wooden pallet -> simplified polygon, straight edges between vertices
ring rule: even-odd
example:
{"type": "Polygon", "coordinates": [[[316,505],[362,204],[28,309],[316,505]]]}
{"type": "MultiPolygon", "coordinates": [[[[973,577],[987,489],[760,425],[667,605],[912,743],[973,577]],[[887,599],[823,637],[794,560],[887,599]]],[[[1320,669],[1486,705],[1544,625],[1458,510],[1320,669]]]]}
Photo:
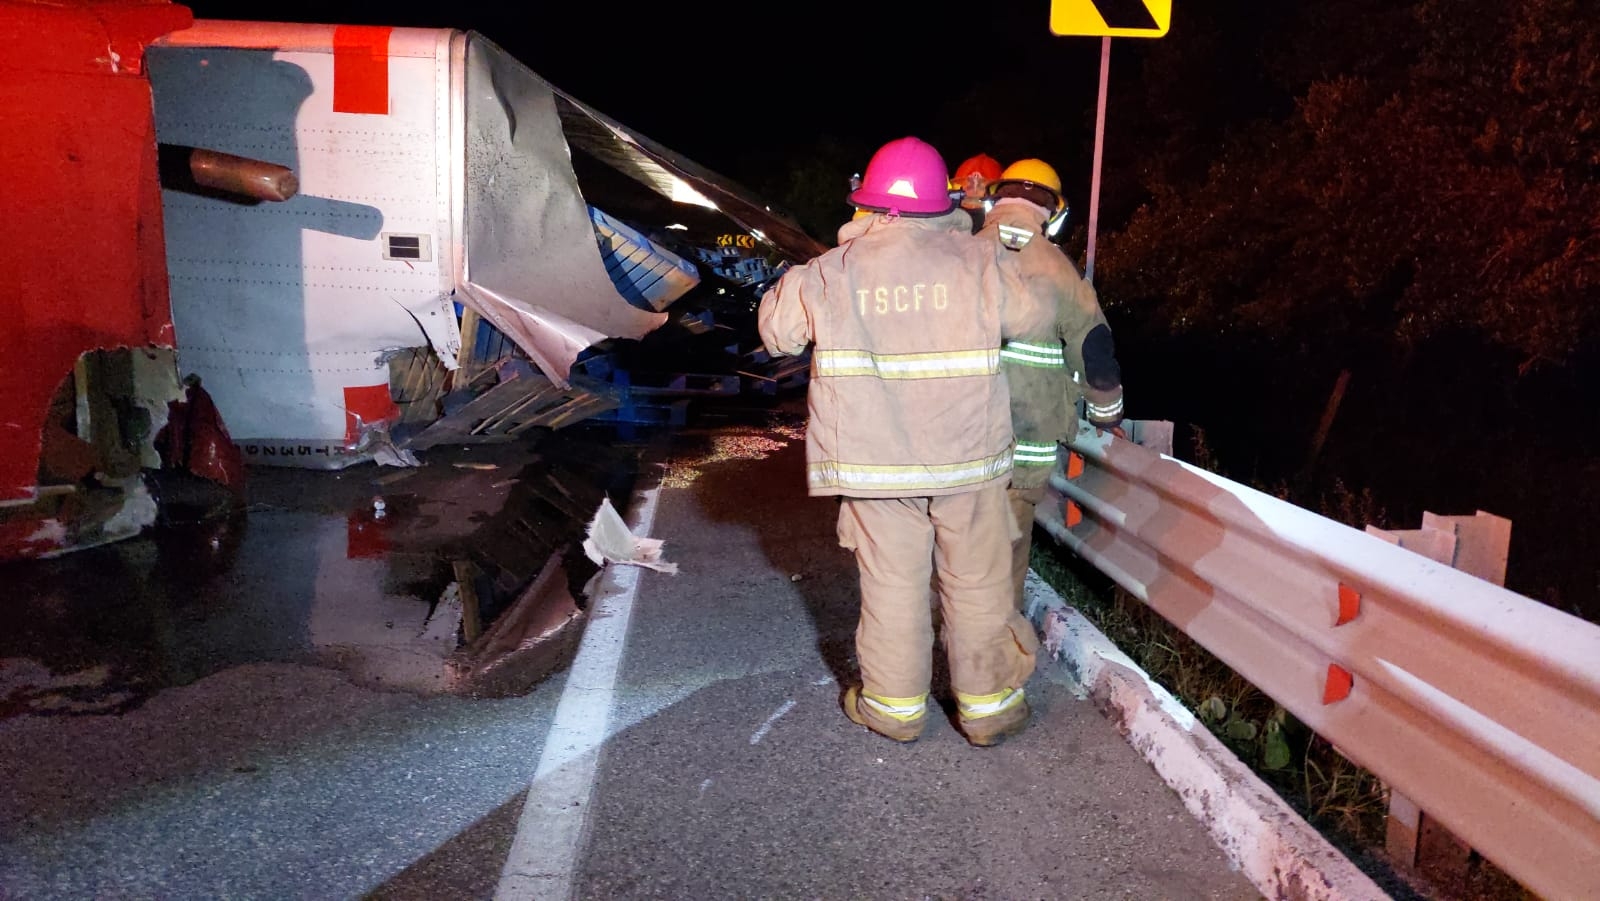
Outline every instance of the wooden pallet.
{"type": "Polygon", "coordinates": [[[527,430],[538,427],[558,429],[596,416],[619,407],[620,399],[616,391],[603,383],[576,378],[568,388],[561,388],[544,375],[524,375],[496,384],[453,413],[441,418],[406,443],[409,448],[422,449],[442,444],[469,444],[513,441],[527,430]]]}

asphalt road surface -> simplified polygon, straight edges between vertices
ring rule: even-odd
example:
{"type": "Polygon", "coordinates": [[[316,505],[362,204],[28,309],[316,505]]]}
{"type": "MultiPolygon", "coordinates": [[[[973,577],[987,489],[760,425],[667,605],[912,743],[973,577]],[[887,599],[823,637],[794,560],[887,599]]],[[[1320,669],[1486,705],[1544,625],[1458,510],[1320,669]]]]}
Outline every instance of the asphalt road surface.
{"type": "Polygon", "coordinates": [[[0,898],[474,899],[528,897],[711,899],[1249,899],[1258,897],[1135,751],[1048,662],[1027,688],[1036,714],[1031,729],[994,749],[974,749],[942,717],[913,745],[898,745],[848,723],[838,708],[840,685],[852,675],[856,570],[834,536],[835,501],[805,497],[799,419],[776,420],[678,434],[642,510],[677,575],[622,566],[609,593],[594,600],[577,661],[520,697],[492,700],[374,689],[325,664],[282,654],[224,667],[126,707],[12,711],[0,721],[0,898]]]}

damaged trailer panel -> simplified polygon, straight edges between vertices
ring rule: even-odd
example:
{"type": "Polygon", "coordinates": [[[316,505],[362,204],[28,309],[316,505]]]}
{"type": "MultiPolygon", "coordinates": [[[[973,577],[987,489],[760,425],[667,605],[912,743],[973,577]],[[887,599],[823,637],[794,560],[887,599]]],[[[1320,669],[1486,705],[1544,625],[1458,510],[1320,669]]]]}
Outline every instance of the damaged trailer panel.
{"type": "Polygon", "coordinates": [[[174,338],[161,240],[162,224],[151,94],[142,63],[148,42],[193,20],[188,8],[163,2],[40,3],[0,0],[0,117],[14,134],[0,143],[0,168],[7,172],[6,215],[0,221],[0,238],[9,253],[7,306],[0,320],[0,350],[6,358],[6,391],[0,405],[0,559],[44,556],[136,533],[152,517],[153,505],[136,472],[155,455],[150,439],[164,423],[167,403],[179,395],[170,353],[174,338]],[[113,396],[101,381],[101,358],[115,355],[129,393],[113,396]],[[117,428],[119,415],[137,428],[117,428]]]}
{"type": "Polygon", "coordinates": [[[744,188],[678,155],[557,89],[557,104],[565,134],[572,146],[668,198],[718,211],[790,263],[802,263],[826,251],[827,247],[806,233],[796,222],[744,188]]]}
{"type": "Polygon", "coordinates": [[[285,166],[298,176],[299,194],[279,204],[251,204],[175,191],[166,191],[167,251],[181,367],[202,376],[249,461],[337,469],[383,451],[399,412],[390,391],[390,359],[407,348],[429,345],[447,369],[455,369],[461,343],[456,304],[471,309],[514,340],[553,382],[565,385],[577,355],[605,337],[640,338],[666,321],[665,314],[638,309],[617,293],[604,265],[548,84],[480,35],[452,30],[201,21],[150,48],[158,134],[166,144],[204,147],[285,166]]]}
{"type": "Polygon", "coordinates": [[[41,440],[50,400],[83,353],[99,348],[173,346],[173,332],[161,244],[161,213],[149,88],[141,64],[146,43],[191,21],[189,9],[164,3],[102,4],[94,8],[0,1],[0,118],[27,138],[0,141],[0,165],[8,174],[3,235],[10,260],[7,311],[0,319],[0,350],[6,354],[6,392],[0,430],[0,503],[30,502],[36,495],[41,440]]]}

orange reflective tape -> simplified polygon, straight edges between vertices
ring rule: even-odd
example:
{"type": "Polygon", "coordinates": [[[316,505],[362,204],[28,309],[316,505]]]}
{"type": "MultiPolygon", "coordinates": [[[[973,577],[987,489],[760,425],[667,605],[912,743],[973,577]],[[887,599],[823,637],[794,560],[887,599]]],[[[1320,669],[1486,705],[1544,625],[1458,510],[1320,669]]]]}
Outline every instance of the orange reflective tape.
{"type": "Polygon", "coordinates": [[[1336,626],[1340,626],[1352,621],[1359,615],[1361,599],[1360,593],[1350,586],[1341,583],[1338,590],[1339,610],[1336,626]]]}
{"type": "Polygon", "coordinates": [[[334,69],[333,108],[335,112],[387,115],[389,110],[388,47],[392,26],[337,26],[334,32],[334,69]]]}
{"type": "Polygon", "coordinates": [[[1085,467],[1085,462],[1082,456],[1074,452],[1069,452],[1066,468],[1066,478],[1071,479],[1075,479],[1083,474],[1085,467]]]}
{"type": "Polygon", "coordinates": [[[1073,500],[1069,499],[1065,501],[1064,510],[1064,521],[1066,526],[1070,528],[1075,526],[1082,522],[1083,517],[1081,509],[1073,500]]]}
{"type": "Polygon", "coordinates": [[[1328,670],[1323,701],[1325,705],[1346,699],[1351,693],[1353,686],[1353,675],[1338,664],[1330,664],[1328,670]]]}

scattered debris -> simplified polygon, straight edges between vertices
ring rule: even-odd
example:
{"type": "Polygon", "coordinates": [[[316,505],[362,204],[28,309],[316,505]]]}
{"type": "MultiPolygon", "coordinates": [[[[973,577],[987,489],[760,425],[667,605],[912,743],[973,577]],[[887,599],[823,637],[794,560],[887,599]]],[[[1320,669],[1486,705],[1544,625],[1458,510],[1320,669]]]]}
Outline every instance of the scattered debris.
{"type": "Polygon", "coordinates": [[[102,714],[121,712],[135,698],[132,693],[115,687],[110,667],[102,665],[76,671],[57,674],[38,661],[26,658],[2,658],[0,662],[0,720],[19,714],[102,714]]]}
{"type": "Polygon", "coordinates": [[[630,530],[606,497],[602,502],[589,526],[588,536],[583,543],[584,550],[590,560],[602,566],[607,562],[638,565],[675,575],[679,570],[677,564],[661,560],[663,539],[636,537],[630,530]]]}
{"type": "Polygon", "coordinates": [[[460,583],[450,583],[424,622],[423,628],[418,637],[424,641],[437,643],[441,647],[456,648],[458,632],[465,626],[465,614],[464,591],[460,583]]]}
{"type": "Polygon", "coordinates": [[[563,550],[551,554],[539,574],[510,607],[481,635],[453,654],[448,664],[455,692],[475,697],[502,697],[520,694],[556,669],[568,653],[575,649],[581,630],[577,625],[584,617],[568,586],[568,575],[562,563],[563,550]]]}
{"type": "Polygon", "coordinates": [[[452,565],[457,582],[451,584],[458,593],[462,608],[462,638],[465,643],[469,644],[475,641],[481,633],[480,613],[475,580],[479,570],[471,560],[455,560],[452,565]]]}
{"type": "Polygon", "coordinates": [[[421,465],[420,461],[411,450],[397,447],[386,433],[379,432],[369,447],[374,462],[382,466],[409,467],[417,467],[421,465]]]}
{"type": "Polygon", "coordinates": [[[392,473],[373,479],[373,484],[382,486],[386,486],[394,484],[409,478],[417,472],[416,468],[408,468],[392,473]]]}
{"type": "Polygon", "coordinates": [[[453,462],[452,466],[459,469],[483,471],[490,471],[499,469],[498,464],[483,462],[463,461],[453,462]]]}
{"type": "MultiPolygon", "coordinates": [[[[563,388],[543,375],[533,372],[525,361],[508,358],[496,367],[501,379],[430,425],[405,443],[409,449],[424,449],[442,444],[502,443],[512,441],[532,427],[559,429],[614,408],[620,403],[616,392],[608,386],[583,377],[574,377],[570,386],[563,388]]],[[[444,404],[449,411],[461,399],[447,396],[444,404]]],[[[473,391],[472,385],[462,391],[473,391]]]]}

